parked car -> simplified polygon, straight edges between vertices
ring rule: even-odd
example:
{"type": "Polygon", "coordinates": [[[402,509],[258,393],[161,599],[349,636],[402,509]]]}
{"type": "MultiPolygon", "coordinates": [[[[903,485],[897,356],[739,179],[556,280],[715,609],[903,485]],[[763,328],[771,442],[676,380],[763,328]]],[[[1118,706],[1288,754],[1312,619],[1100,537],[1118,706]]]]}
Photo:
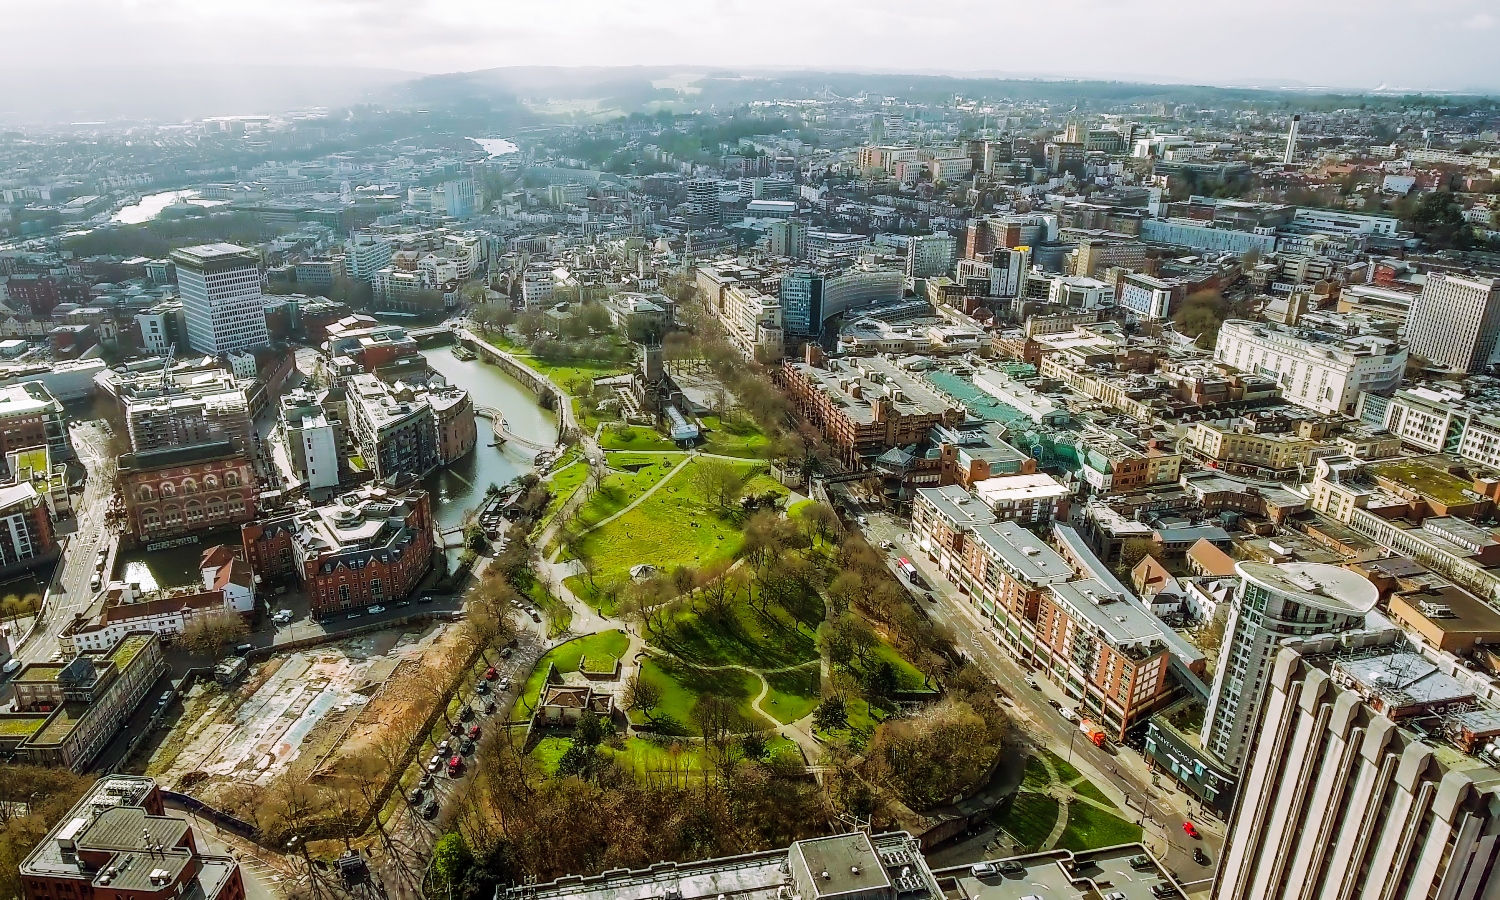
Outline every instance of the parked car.
{"type": "Polygon", "coordinates": [[[359,619],[362,615],[361,611],[356,610],[348,613],[346,617],[349,620],[359,619]]]}
{"type": "Polygon", "coordinates": [[[1127,895],[1120,891],[1112,891],[1103,895],[1103,900],[1127,900],[1127,895]]]}
{"type": "Polygon", "coordinates": [[[450,733],[455,736],[460,736],[463,732],[463,725],[459,722],[452,722],[449,727],[450,733]]]}
{"type": "Polygon", "coordinates": [[[433,782],[431,774],[428,772],[424,771],[418,781],[418,787],[423,788],[427,788],[431,786],[433,782]]]}
{"type": "Polygon", "coordinates": [[[471,740],[465,738],[460,744],[458,749],[461,755],[468,755],[472,754],[475,748],[475,743],[471,740]]]}
{"type": "Polygon", "coordinates": [[[421,814],[423,818],[430,821],[436,817],[439,811],[439,805],[435,799],[429,801],[427,805],[422,809],[421,814]]]}
{"type": "Polygon", "coordinates": [[[1001,875],[1010,876],[1016,876],[1023,875],[1026,871],[1025,865],[1018,861],[1014,860],[1008,860],[998,863],[997,868],[1001,875]]]}
{"type": "Polygon", "coordinates": [[[93,590],[99,590],[102,584],[102,575],[97,572],[92,577],[90,583],[90,588],[93,590]]]}
{"type": "Polygon", "coordinates": [[[472,706],[466,704],[460,711],[460,721],[467,721],[473,718],[475,714],[472,706]]]}
{"type": "Polygon", "coordinates": [[[242,657],[247,655],[254,650],[253,645],[246,643],[242,643],[235,648],[235,654],[242,657]]]}
{"type": "Polygon", "coordinates": [[[441,755],[434,755],[429,761],[427,768],[428,773],[436,773],[442,764],[442,759],[441,755]]]}
{"type": "Polygon", "coordinates": [[[1075,721],[1077,718],[1077,714],[1072,708],[1064,707],[1059,704],[1058,709],[1062,717],[1069,721],[1075,721]]]}
{"type": "Polygon", "coordinates": [[[384,613],[386,608],[382,605],[377,604],[368,608],[368,612],[373,615],[384,613]]]}
{"type": "Polygon", "coordinates": [[[976,864],[971,866],[971,875],[978,878],[991,877],[999,874],[998,868],[992,863],[985,862],[976,864]]]}
{"type": "Polygon", "coordinates": [[[1207,854],[1203,851],[1201,847],[1194,847],[1193,852],[1193,858],[1195,863],[1206,866],[1210,863],[1210,859],[1207,854]]]}
{"type": "Polygon", "coordinates": [[[416,805],[421,803],[424,795],[422,790],[419,788],[413,788],[408,796],[409,803],[416,805]]]}
{"type": "Polygon", "coordinates": [[[473,740],[478,740],[481,735],[481,726],[477,723],[470,726],[468,730],[468,737],[473,740]]]}
{"type": "Polygon", "coordinates": [[[433,595],[420,595],[416,600],[416,603],[421,604],[425,604],[433,602],[433,595]]]}
{"type": "Polygon", "coordinates": [[[1154,868],[1155,864],[1148,855],[1138,855],[1128,859],[1128,865],[1136,871],[1154,868]]]}
{"type": "Polygon", "coordinates": [[[889,540],[882,540],[879,545],[882,550],[886,550],[888,551],[894,549],[895,546],[893,542],[889,540]]]}
{"type": "Polygon", "coordinates": [[[509,689],[512,683],[510,677],[506,677],[501,679],[497,686],[497,690],[502,691],[509,689]]]}
{"type": "Polygon", "coordinates": [[[512,654],[512,648],[507,646],[501,650],[500,654],[503,659],[509,659],[512,654]]]}
{"type": "Polygon", "coordinates": [[[495,681],[498,677],[498,673],[495,667],[491,666],[486,669],[484,674],[484,678],[489,681],[495,681]]]}
{"type": "Polygon", "coordinates": [[[495,713],[497,709],[497,706],[493,698],[486,701],[484,708],[486,714],[491,715],[495,713]]]}
{"type": "Polygon", "coordinates": [[[412,601],[408,599],[402,599],[404,600],[397,601],[392,605],[397,608],[406,607],[411,605],[412,601]]]}
{"type": "Polygon", "coordinates": [[[540,617],[537,612],[533,610],[530,614],[530,617],[534,623],[540,623],[541,621],[540,617]]]}
{"type": "Polygon", "coordinates": [[[438,744],[437,752],[441,755],[447,755],[450,748],[450,741],[444,740],[438,744]]]}
{"type": "Polygon", "coordinates": [[[1161,882],[1154,885],[1151,890],[1154,897],[1158,898],[1181,897],[1180,893],[1175,886],[1166,882],[1161,882]]]}
{"type": "Polygon", "coordinates": [[[1041,690],[1041,686],[1036,680],[1032,678],[1028,678],[1027,681],[1028,686],[1035,690],[1041,690]]]}
{"type": "Polygon", "coordinates": [[[475,689],[477,693],[482,694],[487,693],[489,689],[488,683],[484,681],[481,681],[476,684],[475,689]]]}
{"type": "Polygon", "coordinates": [[[449,759],[447,766],[448,768],[448,775],[451,777],[457,777],[462,768],[463,762],[461,756],[455,755],[449,759]]]}

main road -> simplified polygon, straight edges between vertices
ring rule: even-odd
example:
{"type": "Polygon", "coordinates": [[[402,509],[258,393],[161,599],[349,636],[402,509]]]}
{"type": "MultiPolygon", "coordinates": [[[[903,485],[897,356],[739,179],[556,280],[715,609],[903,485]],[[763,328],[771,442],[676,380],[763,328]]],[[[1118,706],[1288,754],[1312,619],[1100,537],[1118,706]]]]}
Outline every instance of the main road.
{"type": "Polygon", "coordinates": [[[72,422],[70,436],[79,461],[87,471],[83,494],[74,501],[76,520],[62,557],[57,564],[62,570],[55,574],[42,611],[25,640],[14,650],[16,658],[28,663],[49,660],[60,652],[58,637],[62,629],[79,613],[87,610],[97,592],[91,586],[100,550],[109,547],[109,533],[104,521],[114,489],[113,467],[104,464],[114,459],[109,449],[111,435],[100,421],[72,422]]]}

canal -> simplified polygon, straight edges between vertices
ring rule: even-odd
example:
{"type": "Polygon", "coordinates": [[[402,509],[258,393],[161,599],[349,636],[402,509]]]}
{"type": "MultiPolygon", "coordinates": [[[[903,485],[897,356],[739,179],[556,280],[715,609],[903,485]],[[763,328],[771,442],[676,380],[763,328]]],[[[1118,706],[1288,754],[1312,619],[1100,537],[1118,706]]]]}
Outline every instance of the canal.
{"type": "MultiPolygon", "coordinates": [[[[462,524],[466,513],[480,503],[489,484],[502,486],[531,470],[534,452],[522,447],[496,447],[490,420],[481,417],[476,423],[478,435],[474,452],[450,467],[432,474],[423,482],[431,497],[435,519],[442,530],[462,524]]],[[[444,376],[450,384],[469,390],[474,405],[501,409],[511,431],[519,436],[548,446],[557,440],[556,415],[538,405],[534,394],[497,367],[479,360],[463,361],[454,356],[447,346],[423,350],[433,370],[444,376]]],[[[148,552],[142,548],[120,553],[115,576],[139,583],[145,591],[186,586],[199,582],[198,562],[204,549],[216,543],[237,543],[235,535],[226,533],[207,538],[201,544],[148,552]]],[[[456,562],[460,550],[450,551],[450,566],[456,562]]]]}

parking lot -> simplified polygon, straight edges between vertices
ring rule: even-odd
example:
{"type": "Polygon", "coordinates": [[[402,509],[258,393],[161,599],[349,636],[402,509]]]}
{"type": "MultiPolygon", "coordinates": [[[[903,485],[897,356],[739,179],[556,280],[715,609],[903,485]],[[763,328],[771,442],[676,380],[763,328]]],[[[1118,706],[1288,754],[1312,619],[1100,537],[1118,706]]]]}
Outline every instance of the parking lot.
{"type": "MultiPolygon", "coordinates": [[[[1015,858],[1019,871],[975,876],[973,866],[960,866],[935,871],[937,877],[954,879],[962,893],[962,900],[1023,900],[1030,897],[1051,900],[1158,900],[1152,888],[1165,882],[1165,875],[1154,861],[1149,869],[1138,870],[1129,866],[1130,859],[1147,854],[1145,848],[1137,844],[1098,851],[1070,854],[1064,851],[1015,858]]],[[[1170,897],[1182,897],[1179,892],[1170,897]]]]}

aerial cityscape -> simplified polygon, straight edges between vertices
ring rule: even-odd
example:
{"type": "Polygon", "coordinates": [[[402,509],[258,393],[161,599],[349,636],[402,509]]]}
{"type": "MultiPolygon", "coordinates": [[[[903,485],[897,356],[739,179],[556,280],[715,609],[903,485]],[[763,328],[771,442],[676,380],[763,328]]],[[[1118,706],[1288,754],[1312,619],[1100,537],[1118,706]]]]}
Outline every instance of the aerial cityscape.
{"type": "MultiPolygon", "coordinates": [[[[599,13],[565,53],[561,23],[474,11],[472,35],[437,28],[471,3],[442,0],[408,40],[388,30],[389,4],[270,3],[285,32],[237,32],[217,61],[194,41],[248,13],[84,0],[79,50],[155,28],[183,54],[66,71],[19,50],[0,103],[0,900],[1213,900],[1500,897],[1500,83],[1477,44],[1417,71],[1350,47],[1343,77],[1324,60],[1209,61],[1187,30],[1182,63],[993,61],[939,68],[927,42],[971,24],[938,12],[934,33],[883,7],[864,28],[754,17],[738,38],[728,12],[599,13]],[[674,40],[768,41],[783,27],[806,33],[742,66],[674,40]],[[338,46],[314,64],[301,52],[337,14],[390,57],[338,46]],[[913,54],[876,70],[844,56],[857,41],[913,54]],[[611,21],[633,52],[601,39],[611,21]]],[[[69,27],[46,5],[6,14],[20,36],[69,27]]],[[[1484,10],[1450,14],[1472,42],[1498,24],[1484,10]]]]}

